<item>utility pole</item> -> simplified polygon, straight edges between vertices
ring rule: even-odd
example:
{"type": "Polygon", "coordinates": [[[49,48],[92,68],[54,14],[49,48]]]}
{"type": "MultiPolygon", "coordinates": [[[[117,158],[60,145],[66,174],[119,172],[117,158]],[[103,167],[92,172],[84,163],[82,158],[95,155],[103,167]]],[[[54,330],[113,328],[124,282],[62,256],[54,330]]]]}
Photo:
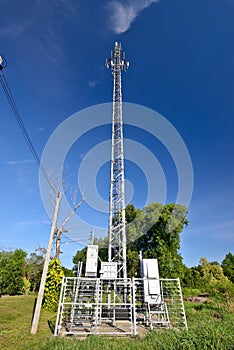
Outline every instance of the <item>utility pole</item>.
{"type": "Polygon", "coordinates": [[[112,142],[110,183],[109,210],[108,255],[108,262],[117,262],[118,266],[117,271],[117,278],[127,278],[126,261],[126,251],[125,208],[125,191],[124,168],[123,128],[122,115],[122,93],[121,78],[122,70],[126,71],[130,64],[125,59],[125,54],[123,51],[120,43],[115,42],[114,52],[111,52],[111,57],[106,62],[106,67],[111,68],[113,79],[113,99],[112,122],[112,142]]]}
{"type": "Polygon", "coordinates": [[[43,298],[46,280],[48,269],[49,262],[50,260],[53,241],[54,234],[56,230],[57,225],[57,221],[59,209],[61,198],[61,193],[59,190],[57,193],[55,205],[54,213],[51,230],[45,259],[43,271],[39,290],[35,309],[31,328],[31,334],[36,334],[38,327],[38,326],[43,298]]]}
{"type": "Polygon", "coordinates": [[[90,234],[90,244],[93,245],[94,245],[94,231],[92,230],[90,234]]]}

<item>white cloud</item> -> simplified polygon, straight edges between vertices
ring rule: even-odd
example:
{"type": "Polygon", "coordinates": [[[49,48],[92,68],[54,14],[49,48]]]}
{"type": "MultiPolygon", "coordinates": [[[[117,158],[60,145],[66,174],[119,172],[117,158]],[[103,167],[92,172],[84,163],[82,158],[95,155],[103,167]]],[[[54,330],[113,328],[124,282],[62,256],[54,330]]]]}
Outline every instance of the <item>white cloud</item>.
{"type": "Polygon", "coordinates": [[[161,0],[129,0],[123,3],[117,0],[113,0],[108,3],[108,9],[110,13],[109,23],[110,27],[115,33],[120,34],[126,32],[130,27],[133,22],[142,10],[148,7],[153,3],[157,3],[161,0]]]}
{"type": "Polygon", "coordinates": [[[10,161],[5,162],[9,165],[16,165],[27,164],[34,163],[34,160],[14,160],[10,161]]]}

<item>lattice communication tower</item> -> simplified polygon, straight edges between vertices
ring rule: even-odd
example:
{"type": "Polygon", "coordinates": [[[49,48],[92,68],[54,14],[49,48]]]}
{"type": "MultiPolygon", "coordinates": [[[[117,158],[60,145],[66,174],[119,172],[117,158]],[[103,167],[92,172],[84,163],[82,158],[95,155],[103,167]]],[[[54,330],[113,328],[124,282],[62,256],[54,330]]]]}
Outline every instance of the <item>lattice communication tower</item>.
{"type": "Polygon", "coordinates": [[[129,62],[126,61],[125,54],[122,50],[121,44],[116,42],[110,58],[106,60],[106,67],[111,69],[113,78],[113,99],[112,122],[112,140],[111,163],[110,185],[109,208],[109,226],[108,239],[109,243],[108,248],[108,262],[117,262],[117,278],[127,278],[126,261],[126,240],[125,217],[125,192],[124,169],[124,158],[123,135],[122,108],[122,92],[121,77],[122,71],[126,71],[129,66],[129,62]]]}

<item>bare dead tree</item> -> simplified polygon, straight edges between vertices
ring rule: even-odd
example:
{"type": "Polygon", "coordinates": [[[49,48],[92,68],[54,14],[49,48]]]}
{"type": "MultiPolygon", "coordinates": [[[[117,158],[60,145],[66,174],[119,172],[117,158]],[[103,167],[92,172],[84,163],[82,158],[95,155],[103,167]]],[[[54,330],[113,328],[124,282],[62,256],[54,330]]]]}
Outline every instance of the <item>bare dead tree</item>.
{"type": "Polygon", "coordinates": [[[82,192],[82,197],[80,201],[77,203],[75,199],[73,202],[73,206],[72,210],[66,217],[63,221],[59,228],[56,228],[56,233],[55,231],[56,237],[56,251],[55,258],[58,260],[61,252],[60,247],[61,249],[61,235],[69,230],[65,229],[65,226],[68,222],[75,214],[78,208],[82,205],[86,198],[85,198],[83,193],[82,192]]]}

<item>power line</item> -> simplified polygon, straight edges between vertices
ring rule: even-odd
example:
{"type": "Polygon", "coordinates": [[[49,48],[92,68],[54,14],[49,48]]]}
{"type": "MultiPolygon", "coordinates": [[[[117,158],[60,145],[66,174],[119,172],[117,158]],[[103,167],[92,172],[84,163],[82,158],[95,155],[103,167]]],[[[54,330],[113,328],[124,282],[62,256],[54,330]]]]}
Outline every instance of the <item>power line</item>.
{"type": "Polygon", "coordinates": [[[12,94],[11,92],[5,76],[4,73],[1,73],[0,77],[1,83],[2,86],[7,98],[11,108],[13,112],[17,122],[22,132],[24,138],[27,143],[30,150],[37,164],[40,166],[40,160],[34,147],[30,138],[28,134],[25,126],[19,112],[12,94]]]}
{"type": "Polygon", "coordinates": [[[0,80],[1,84],[13,113],[22,133],[24,138],[33,157],[37,164],[41,170],[42,173],[45,177],[51,187],[55,192],[56,190],[49,177],[48,174],[42,165],[40,161],[40,159],[34,147],[31,139],[29,135],[22,119],[19,111],[16,104],[12,93],[10,89],[9,85],[3,72],[3,68],[5,68],[7,63],[3,56],[0,56],[0,80]]]}
{"type": "MultiPolygon", "coordinates": [[[[1,54],[0,57],[0,82],[4,91],[10,106],[21,131],[30,151],[33,157],[40,169],[42,173],[51,187],[56,193],[57,191],[48,174],[44,167],[42,165],[39,157],[37,153],[23,121],[19,111],[16,104],[15,100],[11,91],[9,85],[3,72],[3,70],[7,65],[7,63],[5,59],[1,54]]],[[[72,235],[72,234],[68,235],[64,235],[66,236],[74,242],[76,243],[79,239],[78,240],[77,234],[72,235]]],[[[81,235],[84,236],[89,234],[91,233],[82,233],[81,235]]],[[[82,240],[87,242],[89,238],[82,240]]],[[[79,236],[80,237],[80,233],[79,236]]]]}

